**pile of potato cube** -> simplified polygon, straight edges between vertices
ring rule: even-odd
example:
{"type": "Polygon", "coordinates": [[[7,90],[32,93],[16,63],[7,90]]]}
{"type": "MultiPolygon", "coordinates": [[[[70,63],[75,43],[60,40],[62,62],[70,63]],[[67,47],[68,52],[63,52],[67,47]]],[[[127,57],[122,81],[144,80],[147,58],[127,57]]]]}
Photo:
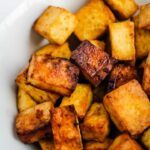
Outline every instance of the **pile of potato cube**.
{"type": "Polygon", "coordinates": [[[39,143],[42,150],[135,150],[150,149],[150,100],[149,102],[150,91],[150,4],[146,4],[142,6],[138,6],[134,0],[91,0],[74,14],[63,8],[53,6],[49,6],[36,21],[33,27],[38,34],[49,41],[49,44],[39,49],[33,53],[27,66],[16,78],[16,83],[18,86],[18,93],[17,104],[19,112],[15,121],[16,132],[21,141],[25,143],[39,143]],[[139,10],[137,14],[133,14],[139,10]]]}

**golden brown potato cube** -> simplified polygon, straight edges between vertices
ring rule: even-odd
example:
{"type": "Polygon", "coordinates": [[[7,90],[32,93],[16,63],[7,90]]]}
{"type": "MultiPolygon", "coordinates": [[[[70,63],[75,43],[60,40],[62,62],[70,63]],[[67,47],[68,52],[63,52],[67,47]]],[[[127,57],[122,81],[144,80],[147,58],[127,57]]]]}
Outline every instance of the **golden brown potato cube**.
{"type": "Polygon", "coordinates": [[[79,118],[83,118],[85,115],[88,109],[89,108],[93,98],[92,90],[90,85],[88,84],[77,84],[76,88],[73,93],[72,93],[70,97],[65,97],[63,98],[61,103],[60,106],[74,105],[76,111],[79,118]]]}
{"type": "Polygon", "coordinates": [[[150,41],[150,32],[149,30],[141,29],[138,28],[139,19],[139,15],[138,15],[134,17],[135,29],[135,43],[136,53],[136,57],[140,59],[145,57],[146,56],[147,56],[150,50],[150,43],[149,45],[150,41]]]}
{"type": "Polygon", "coordinates": [[[90,40],[90,44],[91,43],[102,50],[105,50],[105,43],[103,41],[95,40],[90,40]]]}
{"type": "Polygon", "coordinates": [[[115,18],[113,14],[110,9],[106,6],[102,0],[90,0],[90,2],[84,6],[79,10],[77,11],[76,16],[78,20],[78,23],[75,29],[75,34],[81,41],[86,40],[91,40],[95,39],[103,34],[106,30],[109,23],[115,22],[115,18]]]}
{"type": "Polygon", "coordinates": [[[110,150],[142,150],[142,147],[133,139],[127,134],[123,134],[119,136],[113,141],[112,145],[107,149],[110,150]]]}
{"type": "Polygon", "coordinates": [[[49,44],[41,48],[37,51],[36,50],[35,55],[48,55],[54,58],[59,57],[59,58],[63,58],[70,59],[71,53],[71,49],[70,51],[69,45],[68,43],[64,43],[64,44],[60,46],[55,44],[49,44]]]}
{"type": "Polygon", "coordinates": [[[49,40],[50,42],[60,44],[60,45],[64,43],[74,30],[76,26],[77,22],[75,15],[74,15],[66,9],[52,6],[49,6],[39,18],[36,22],[34,26],[35,31],[45,38],[49,40]]]}
{"type": "Polygon", "coordinates": [[[51,117],[51,113],[50,113],[53,108],[53,106],[52,102],[48,101],[50,102],[45,102],[37,105],[31,108],[27,109],[26,110],[19,113],[16,118],[16,131],[18,135],[24,135],[29,134],[42,128],[42,127],[46,127],[44,126],[49,125],[51,117]]]}
{"type": "Polygon", "coordinates": [[[95,46],[88,41],[83,41],[77,48],[77,49],[72,52],[72,54],[71,59],[77,64],[84,75],[93,85],[98,86],[105,78],[108,75],[112,68],[114,63],[112,58],[105,52],[99,48],[95,46]]]}
{"type": "Polygon", "coordinates": [[[112,57],[113,57],[119,60],[134,60],[135,58],[135,54],[134,37],[134,23],[130,21],[123,21],[125,22],[113,23],[109,25],[110,39],[111,49],[112,57]]]}
{"type": "Polygon", "coordinates": [[[58,58],[52,58],[48,56],[33,56],[29,67],[27,81],[31,84],[41,89],[58,93],[62,95],[66,95],[69,96],[74,90],[77,84],[79,72],[79,69],[73,64],[66,59],[58,58]]]}
{"type": "Polygon", "coordinates": [[[110,139],[106,139],[105,141],[101,143],[96,141],[90,141],[85,143],[84,150],[107,150],[110,145],[112,142],[112,140],[110,139]]]}
{"type": "Polygon", "coordinates": [[[42,150],[55,150],[54,144],[53,140],[52,140],[48,138],[44,139],[43,139],[39,141],[40,146],[42,150]]]}
{"type": "Polygon", "coordinates": [[[148,95],[150,95],[150,52],[146,60],[146,62],[144,66],[144,71],[142,85],[143,83],[143,88],[147,94],[148,95]]]}
{"type": "Polygon", "coordinates": [[[59,97],[59,95],[51,92],[51,93],[37,88],[27,83],[27,79],[26,78],[28,69],[26,69],[20,73],[17,77],[16,82],[19,87],[20,88],[22,89],[33,98],[33,101],[34,99],[37,103],[41,103],[47,101],[52,101],[55,105],[55,103],[59,97]]]}
{"type": "Polygon", "coordinates": [[[36,103],[25,91],[20,88],[18,90],[18,97],[17,104],[19,112],[23,111],[27,109],[36,105],[36,103]]]}
{"type": "Polygon", "coordinates": [[[104,142],[105,139],[109,133],[109,118],[105,110],[103,105],[99,103],[93,103],[90,109],[87,113],[82,124],[81,125],[81,130],[83,139],[88,140],[93,140],[97,141],[104,142]]]}
{"type": "Polygon", "coordinates": [[[136,0],[105,0],[111,8],[112,10],[116,11],[119,16],[123,19],[126,19],[130,17],[137,11],[138,7],[138,6],[135,1],[136,0]]]}
{"type": "Polygon", "coordinates": [[[70,105],[70,106],[59,107],[54,109],[52,114],[52,118],[51,122],[52,126],[53,138],[54,138],[55,150],[81,150],[83,149],[81,136],[80,133],[79,124],[75,110],[73,106],[74,105],[70,105]]]}
{"type": "Polygon", "coordinates": [[[108,86],[108,91],[112,90],[126,83],[131,80],[136,78],[137,77],[137,73],[134,67],[133,67],[129,65],[120,64],[116,65],[110,75],[108,86]]]}
{"type": "Polygon", "coordinates": [[[30,133],[21,135],[18,135],[21,141],[25,143],[33,143],[37,142],[41,139],[46,137],[52,134],[50,126],[49,125],[44,127],[43,127],[30,133]]]}
{"type": "Polygon", "coordinates": [[[109,93],[104,97],[104,104],[106,109],[109,113],[111,118],[120,131],[126,131],[130,133],[130,134],[134,136],[139,134],[143,132],[144,130],[145,129],[150,126],[150,103],[148,98],[144,91],[142,89],[141,85],[139,84],[137,80],[132,80],[127,83],[123,85],[109,93]]]}
{"type": "Polygon", "coordinates": [[[142,136],[142,142],[147,149],[150,150],[150,127],[147,131],[146,130],[142,136]]]}
{"type": "Polygon", "coordinates": [[[145,5],[144,5],[140,8],[139,19],[139,28],[143,28],[148,29],[150,28],[150,3],[145,5]]]}

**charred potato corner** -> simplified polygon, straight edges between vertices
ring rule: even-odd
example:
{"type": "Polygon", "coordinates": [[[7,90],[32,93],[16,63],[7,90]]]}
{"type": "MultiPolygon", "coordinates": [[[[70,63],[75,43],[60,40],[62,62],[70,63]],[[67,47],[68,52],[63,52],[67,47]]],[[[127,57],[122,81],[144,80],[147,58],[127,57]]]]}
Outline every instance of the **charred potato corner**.
{"type": "Polygon", "coordinates": [[[34,31],[44,38],[48,40],[48,44],[37,49],[30,58],[26,68],[23,68],[15,80],[18,88],[17,99],[17,105],[18,113],[15,119],[15,130],[20,140],[24,143],[36,143],[40,146],[41,150],[131,150],[141,150],[150,149],[150,100],[149,102],[150,91],[150,3],[140,6],[133,0],[89,0],[87,3],[74,13],[64,8],[49,6],[36,21],[33,26],[34,31]],[[75,45],[69,41],[74,40],[75,45]],[[139,71],[142,67],[143,71],[139,71]],[[73,35],[76,38],[72,39],[73,35]]]}

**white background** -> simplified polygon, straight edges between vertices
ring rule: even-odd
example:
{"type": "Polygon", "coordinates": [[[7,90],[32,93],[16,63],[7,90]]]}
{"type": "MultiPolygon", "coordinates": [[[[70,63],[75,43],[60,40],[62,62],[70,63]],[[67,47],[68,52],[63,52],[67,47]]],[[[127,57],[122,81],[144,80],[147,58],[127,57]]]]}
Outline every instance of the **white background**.
{"type": "Polygon", "coordinates": [[[0,22],[2,22],[5,18],[5,17],[11,13],[16,7],[24,1],[25,0],[0,0],[0,22]]]}

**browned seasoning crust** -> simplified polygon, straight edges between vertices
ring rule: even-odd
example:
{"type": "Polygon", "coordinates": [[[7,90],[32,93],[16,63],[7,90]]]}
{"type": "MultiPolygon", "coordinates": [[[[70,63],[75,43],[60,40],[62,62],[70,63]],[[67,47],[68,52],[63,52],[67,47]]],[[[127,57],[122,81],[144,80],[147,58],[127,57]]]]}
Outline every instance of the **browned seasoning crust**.
{"type": "Polygon", "coordinates": [[[84,41],[78,46],[76,50],[72,52],[72,54],[71,59],[75,61],[75,62],[80,68],[82,72],[85,76],[92,84],[96,86],[100,84],[109,73],[111,70],[115,61],[105,52],[101,49],[95,46],[88,41],[84,41]]]}
{"type": "Polygon", "coordinates": [[[31,61],[30,63],[27,80],[28,82],[37,87],[44,90],[51,91],[58,93],[62,95],[67,95],[67,96],[71,94],[75,88],[77,84],[79,72],[79,69],[73,64],[68,60],[61,58],[52,58],[48,56],[33,56],[31,61]]]}
{"type": "Polygon", "coordinates": [[[76,113],[74,108],[73,105],[68,105],[70,106],[59,107],[54,109],[52,114],[52,118],[51,122],[52,126],[52,130],[54,139],[55,149],[58,150],[81,150],[83,149],[82,144],[81,136],[80,133],[79,124],[78,122],[76,113]]]}
{"type": "Polygon", "coordinates": [[[42,128],[47,125],[49,125],[51,117],[50,113],[53,107],[53,106],[52,102],[48,101],[50,102],[46,102],[35,106],[19,113],[16,118],[16,131],[18,135],[24,135],[32,133],[35,131],[36,131],[42,128]]]}

